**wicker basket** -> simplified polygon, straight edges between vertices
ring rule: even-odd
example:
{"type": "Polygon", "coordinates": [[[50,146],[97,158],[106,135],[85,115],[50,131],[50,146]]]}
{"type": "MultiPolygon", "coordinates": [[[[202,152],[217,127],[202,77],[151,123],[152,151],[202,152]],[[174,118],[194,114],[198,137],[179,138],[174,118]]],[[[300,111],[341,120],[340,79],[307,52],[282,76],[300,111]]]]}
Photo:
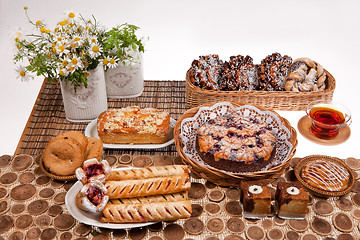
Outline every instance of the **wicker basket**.
{"type": "MultiPolygon", "coordinates": [[[[297,142],[298,144],[296,130],[292,127],[288,121],[280,116],[276,112],[270,111],[273,113],[280,119],[283,126],[287,127],[290,132],[291,136],[288,140],[293,146],[288,157],[285,161],[278,165],[271,168],[266,171],[262,171],[254,172],[249,174],[237,173],[231,173],[208,166],[204,166],[198,162],[194,160],[189,158],[183,151],[183,144],[180,137],[181,128],[181,122],[186,118],[193,117],[198,111],[200,107],[206,106],[210,106],[213,104],[209,104],[196,107],[188,110],[178,119],[174,129],[174,133],[175,145],[180,156],[185,164],[187,164],[191,171],[197,175],[216,184],[223,186],[239,187],[241,181],[248,180],[256,180],[261,179],[268,180],[269,182],[274,180],[282,175],[287,167],[289,166],[290,160],[294,155],[296,150],[297,142]]],[[[239,103],[232,103],[233,107],[238,107],[244,105],[239,103]]],[[[267,109],[263,109],[265,108],[254,106],[263,111],[267,109]]]]}
{"type": "Polygon", "coordinates": [[[296,166],[294,170],[296,178],[299,180],[302,185],[306,188],[314,195],[321,197],[339,197],[347,194],[351,191],[354,186],[355,181],[355,177],[353,172],[350,167],[345,164],[345,162],[338,158],[328,156],[324,155],[311,155],[301,159],[296,166]],[[315,161],[319,161],[317,160],[321,160],[329,162],[333,162],[343,167],[348,171],[350,175],[348,184],[347,188],[342,191],[334,191],[334,192],[322,190],[314,187],[309,184],[303,179],[301,175],[301,171],[305,165],[309,163],[315,161]]]}
{"type": "Polygon", "coordinates": [[[268,109],[277,110],[288,110],[293,111],[300,110],[304,110],[309,103],[316,100],[332,100],[333,94],[336,84],[334,77],[326,70],[325,71],[327,76],[326,83],[326,88],[324,91],[314,92],[301,92],[279,91],[222,91],[207,90],[194,86],[189,79],[189,70],[186,75],[186,102],[190,108],[205,104],[218,102],[222,101],[237,102],[264,107],[268,109]]]}

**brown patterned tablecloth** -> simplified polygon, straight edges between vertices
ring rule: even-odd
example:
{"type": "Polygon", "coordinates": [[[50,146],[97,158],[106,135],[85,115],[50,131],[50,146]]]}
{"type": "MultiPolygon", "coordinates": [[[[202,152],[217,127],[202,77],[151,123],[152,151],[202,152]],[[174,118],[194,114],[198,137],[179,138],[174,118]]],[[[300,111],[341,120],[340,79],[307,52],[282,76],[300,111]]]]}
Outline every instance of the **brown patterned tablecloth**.
{"type": "MultiPolygon", "coordinates": [[[[360,181],[356,180],[355,187],[351,193],[340,198],[323,199],[311,196],[306,220],[281,220],[274,215],[258,220],[244,219],[239,201],[240,189],[221,187],[191,174],[192,186],[188,194],[192,201],[193,213],[192,218],[169,222],[162,222],[140,228],[114,230],[86,225],[75,220],[69,213],[65,205],[65,195],[75,182],[61,182],[50,179],[40,169],[38,164],[40,155],[49,141],[58,134],[66,130],[75,130],[84,131],[88,123],[71,123],[67,121],[64,114],[60,90],[58,86],[44,83],[15,153],[11,156],[5,155],[0,157],[0,239],[149,239],[154,240],[201,239],[212,240],[223,239],[228,240],[253,239],[360,239],[359,223],[360,215],[360,181]]],[[[142,107],[153,107],[167,110],[175,120],[187,109],[185,102],[185,81],[145,81],[145,90],[141,97],[130,99],[109,99],[109,107],[122,107],[132,105],[138,105],[142,107]]],[[[183,164],[177,155],[175,145],[154,150],[113,150],[105,149],[103,157],[114,167],[183,164]]],[[[297,181],[291,166],[284,175],[269,185],[274,196],[277,181],[297,181]]],[[[352,158],[345,161],[356,173],[357,178],[360,176],[360,160],[352,158]]],[[[294,166],[299,159],[294,158],[290,165],[294,166]]]]}

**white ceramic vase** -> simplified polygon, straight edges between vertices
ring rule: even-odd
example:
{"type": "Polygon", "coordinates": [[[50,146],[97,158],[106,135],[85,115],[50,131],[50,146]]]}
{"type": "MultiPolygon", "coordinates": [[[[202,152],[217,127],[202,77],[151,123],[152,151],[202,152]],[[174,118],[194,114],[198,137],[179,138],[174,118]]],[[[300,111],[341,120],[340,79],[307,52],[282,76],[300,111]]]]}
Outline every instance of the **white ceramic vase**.
{"type": "Polygon", "coordinates": [[[111,68],[106,71],[105,74],[106,88],[107,94],[109,98],[132,98],[140,96],[142,94],[144,87],[143,66],[142,57],[141,53],[134,56],[135,62],[128,65],[124,65],[121,63],[115,68],[111,68]]]}
{"type": "Polygon", "coordinates": [[[103,65],[99,64],[97,68],[90,70],[87,79],[88,85],[86,89],[84,86],[77,87],[76,93],[72,84],[60,81],[61,89],[66,117],[68,121],[75,122],[87,122],[96,119],[102,112],[107,110],[107,98],[105,80],[103,65]]]}

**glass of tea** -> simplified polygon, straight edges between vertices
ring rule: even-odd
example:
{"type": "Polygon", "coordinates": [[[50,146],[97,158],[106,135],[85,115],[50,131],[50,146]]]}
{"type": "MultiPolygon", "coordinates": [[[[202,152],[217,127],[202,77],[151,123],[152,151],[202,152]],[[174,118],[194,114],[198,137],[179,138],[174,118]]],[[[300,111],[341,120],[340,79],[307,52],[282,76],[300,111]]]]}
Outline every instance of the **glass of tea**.
{"type": "Polygon", "coordinates": [[[337,102],[328,100],[318,100],[310,103],[306,108],[306,113],[308,117],[312,120],[312,124],[310,130],[312,134],[319,138],[324,139],[333,139],[338,135],[340,128],[349,126],[351,123],[351,114],[347,107],[337,102]]]}

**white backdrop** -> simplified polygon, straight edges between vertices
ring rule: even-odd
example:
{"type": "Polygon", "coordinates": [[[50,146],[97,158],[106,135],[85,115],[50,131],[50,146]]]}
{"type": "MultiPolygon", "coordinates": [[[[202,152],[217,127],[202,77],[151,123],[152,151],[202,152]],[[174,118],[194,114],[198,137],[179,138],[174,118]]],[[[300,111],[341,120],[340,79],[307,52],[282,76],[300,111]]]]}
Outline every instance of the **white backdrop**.
{"type": "MultiPolygon", "coordinates": [[[[32,30],[23,10],[24,5],[29,8],[29,16],[34,20],[43,20],[52,27],[62,18],[64,10],[73,9],[86,16],[94,15],[98,20],[108,27],[127,22],[141,27],[141,34],[149,38],[146,42],[146,52],[144,56],[144,79],[155,80],[183,80],[192,60],[201,55],[215,53],[219,54],[221,59],[227,59],[230,55],[251,55],[256,63],[273,52],[290,55],[294,59],[301,57],[308,57],[321,63],[335,78],[337,82],[334,99],[343,103],[349,107],[353,114],[352,135],[347,142],[337,146],[327,147],[310,143],[299,135],[299,144],[296,156],[303,156],[311,154],[325,154],[341,157],[360,157],[360,113],[359,109],[360,95],[360,80],[358,75],[360,50],[360,0],[304,0],[300,1],[280,0],[273,1],[263,0],[248,1],[244,0],[185,0],[181,1],[165,0],[101,1],[88,0],[74,1],[22,0],[12,1],[0,0],[0,84],[0,154],[13,154],[33,106],[43,79],[39,77],[27,83],[22,82],[16,78],[15,67],[13,63],[13,43],[10,39],[10,31],[17,26],[28,32],[32,30]]],[[[289,120],[296,129],[297,122],[305,113],[299,112],[278,112],[289,120]]]]}

